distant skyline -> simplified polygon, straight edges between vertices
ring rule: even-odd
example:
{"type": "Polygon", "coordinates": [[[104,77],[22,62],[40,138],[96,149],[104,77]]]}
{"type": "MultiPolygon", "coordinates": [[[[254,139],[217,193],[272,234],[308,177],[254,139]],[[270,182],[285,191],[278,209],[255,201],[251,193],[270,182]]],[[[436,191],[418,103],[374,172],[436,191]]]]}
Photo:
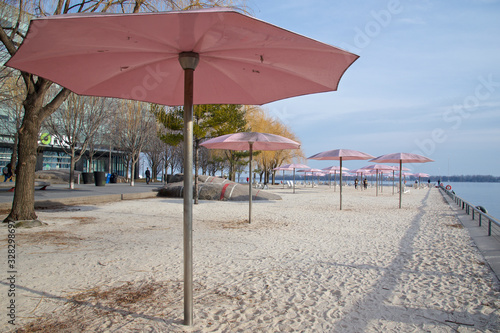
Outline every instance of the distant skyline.
{"type": "MultiPolygon", "coordinates": [[[[432,163],[406,165],[414,172],[424,172],[433,175],[460,175],[475,174],[500,176],[500,22],[500,0],[417,1],[403,0],[376,1],[318,0],[310,1],[286,0],[248,0],[255,17],[289,30],[354,53],[361,56],[346,72],[340,82],[338,91],[292,98],[263,105],[264,109],[287,125],[301,139],[303,152],[307,157],[322,151],[341,148],[358,150],[375,156],[399,152],[419,153],[436,161],[432,163]]],[[[317,168],[338,165],[338,161],[323,161],[307,160],[309,166],[317,168]]],[[[343,165],[351,170],[371,163],[366,161],[346,161],[343,165]]]]}

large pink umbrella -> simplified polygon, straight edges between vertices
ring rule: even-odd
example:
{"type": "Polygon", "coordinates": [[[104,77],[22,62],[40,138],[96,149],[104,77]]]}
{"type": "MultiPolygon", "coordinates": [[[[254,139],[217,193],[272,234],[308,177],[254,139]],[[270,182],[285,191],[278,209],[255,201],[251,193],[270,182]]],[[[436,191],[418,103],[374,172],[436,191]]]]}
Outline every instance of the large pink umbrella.
{"type": "Polygon", "coordinates": [[[433,162],[433,160],[421,155],[410,153],[393,153],[391,154],[382,155],[369,161],[379,163],[399,163],[399,208],[401,208],[402,194],[402,175],[403,163],[420,163],[433,162]]]}
{"type": "MultiPolygon", "coordinates": [[[[359,151],[347,149],[338,149],[334,150],[330,150],[315,154],[307,159],[324,160],[340,160],[340,169],[342,169],[342,160],[365,160],[373,158],[373,156],[359,151]]],[[[340,174],[340,210],[342,210],[342,171],[340,174]]]]}
{"type": "Polygon", "coordinates": [[[267,151],[289,149],[300,149],[300,144],[299,143],[287,138],[277,135],[265,133],[253,132],[241,132],[239,133],[229,134],[210,139],[200,144],[209,149],[245,150],[249,151],[250,158],[249,165],[249,223],[251,223],[252,201],[252,159],[253,151],[265,150],[267,151]]]}
{"type": "Polygon", "coordinates": [[[341,77],[358,56],[267,23],[229,9],[218,9],[129,14],[90,14],[58,15],[33,19],[22,45],[5,65],[52,80],[78,94],[122,98],[168,105],[184,105],[184,261],[185,289],[184,324],[192,326],[192,228],[193,126],[192,115],[193,104],[244,104],[259,105],[289,97],[336,90],[341,77]]]}

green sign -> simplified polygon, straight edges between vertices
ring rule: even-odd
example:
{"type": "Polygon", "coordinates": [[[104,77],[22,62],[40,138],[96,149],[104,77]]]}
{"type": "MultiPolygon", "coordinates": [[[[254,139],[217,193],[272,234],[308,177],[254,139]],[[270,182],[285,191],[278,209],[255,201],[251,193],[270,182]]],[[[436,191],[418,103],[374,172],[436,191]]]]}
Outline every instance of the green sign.
{"type": "Polygon", "coordinates": [[[49,145],[51,142],[51,137],[49,133],[42,133],[40,137],[40,140],[42,144],[49,145]]]}

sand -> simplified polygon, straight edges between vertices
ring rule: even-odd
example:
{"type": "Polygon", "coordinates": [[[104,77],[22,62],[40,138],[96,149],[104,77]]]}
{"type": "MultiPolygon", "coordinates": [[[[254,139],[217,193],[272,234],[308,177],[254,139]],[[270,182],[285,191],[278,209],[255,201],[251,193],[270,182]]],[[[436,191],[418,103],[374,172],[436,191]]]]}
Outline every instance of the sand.
{"type": "MultiPolygon", "coordinates": [[[[288,188],[272,187],[271,191],[281,196],[283,200],[254,202],[251,226],[245,223],[248,213],[248,202],[202,201],[194,207],[194,326],[183,326],[183,288],[182,199],[150,199],[74,207],[69,210],[43,210],[38,217],[49,224],[43,228],[16,230],[16,328],[21,331],[84,332],[500,332],[500,291],[498,281],[437,189],[413,189],[403,196],[403,208],[398,210],[398,197],[387,188],[376,197],[374,188],[361,192],[350,187],[344,188],[343,211],[339,210],[339,192],[327,186],[299,188],[294,195],[288,188]]],[[[0,331],[14,330],[6,314],[8,282],[4,277],[0,286],[2,297],[0,331]]],[[[1,228],[3,277],[7,275],[7,228],[1,228]]]]}

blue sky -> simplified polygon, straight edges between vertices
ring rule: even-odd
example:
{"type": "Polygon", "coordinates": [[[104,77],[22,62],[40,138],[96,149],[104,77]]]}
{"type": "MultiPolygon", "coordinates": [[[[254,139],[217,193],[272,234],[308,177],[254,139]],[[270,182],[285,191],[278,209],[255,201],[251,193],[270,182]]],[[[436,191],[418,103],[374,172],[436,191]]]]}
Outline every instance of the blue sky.
{"type": "MultiPolygon", "coordinates": [[[[348,69],[340,82],[338,91],[292,98],[264,105],[264,109],[290,127],[302,142],[302,149],[307,157],[322,151],[340,148],[358,150],[377,156],[388,153],[407,152],[419,153],[436,161],[432,163],[410,165],[411,171],[443,175],[476,174],[500,176],[500,0],[461,0],[451,1],[413,0],[364,1],[344,0],[249,0],[248,4],[257,18],[357,54],[361,57],[348,69]]],[[[339,162],[307,160],[309,166],[322,168],[339,162]]],[[[370,164],[365,161],[346,161],[343,165],[351,169],[370,164]]]]}

